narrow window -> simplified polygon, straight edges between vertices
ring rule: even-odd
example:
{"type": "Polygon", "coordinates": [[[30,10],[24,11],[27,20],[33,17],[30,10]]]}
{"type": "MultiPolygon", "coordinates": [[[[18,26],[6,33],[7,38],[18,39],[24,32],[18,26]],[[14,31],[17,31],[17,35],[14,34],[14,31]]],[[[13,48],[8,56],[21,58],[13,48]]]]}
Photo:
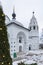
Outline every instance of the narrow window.
{"type": "Polygon", "coordinates": [[[38,27],[37,25],[37,29],[38,31],[38,27]]]}
{"type": "Polygon", "coordinates": [[[35,30],[35,26],[33,26],[34,31],[35,30]]]}
{"type": "Polygon", "coordinates": [[[29,45],[29,50],[31,50],[31,45],[29,45]]]}
{"type": "Polygon", "coordinates": [[[29,45],[29,50],[31,50],[31,47],[29,45]]]}
{"type": "Polygon", "coordinates": [[[19,43],[22,43],[22,37],[19,37],[19,43]]]}

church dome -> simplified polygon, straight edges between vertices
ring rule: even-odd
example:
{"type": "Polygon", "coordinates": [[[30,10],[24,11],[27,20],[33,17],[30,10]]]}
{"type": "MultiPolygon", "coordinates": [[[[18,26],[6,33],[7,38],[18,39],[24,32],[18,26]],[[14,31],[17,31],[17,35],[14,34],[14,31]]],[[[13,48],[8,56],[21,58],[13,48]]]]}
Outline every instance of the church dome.
{"type": "Polygon", "coordinates": [[[13,8],[12,19],[12,21],[10,21],[18,25],[22,26],[24,25],[16,20],[15,8],[13,8]]]}

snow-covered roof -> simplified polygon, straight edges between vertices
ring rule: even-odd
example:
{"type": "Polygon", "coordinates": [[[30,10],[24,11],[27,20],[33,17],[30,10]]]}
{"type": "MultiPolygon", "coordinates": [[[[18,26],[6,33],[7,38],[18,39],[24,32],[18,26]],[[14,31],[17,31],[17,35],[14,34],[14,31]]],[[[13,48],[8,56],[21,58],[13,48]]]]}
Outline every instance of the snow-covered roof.
{"type": "Polygon", "coordinates": [[[23,26],[23,24],[19,22],[15,19],[12,19],[11,22],[13,22],[21,26],[23,26]]]}
{"type": "Polygon", "coordinates": [[[37,21],[34,15],[33,15],[30,21],[30,22],[29,26],[38,25],[37,22],[37,21]]]}
{"type": "Polygon", "coordinates": [[[15,19],[10,20],[10,19],[6,14],[5,16],[5,22],[7,26],[11,25],[12,24],[16,24],[16,25],[21,27],[29,31],[30,31],[28,28],[24,27],[22,23],[19,22],[15,19]]]}
{"type": "Polygon", "coordinates": [[[16,19],[9,20],[9,19],[8,17],[5,22],[7,21],[6,26],[7,25],[8,26],[14,24],[27,30],[30,31],[29,29],[24,27],[23,24],[17,21],[16,20],[16,19]],[[7,19],[8,19],[8,20],[7,20],[7,19]]]}
{"type": "Polygon", "coordinates": [[[10,22],[10,18],[6,15],[5,16],[5,21],[6,25],[10,22]]]}
{"type": "Polygon", "coordinates": [[[19,22],[15,19],[10,20],[10,19],[6,14],[5,17],[5,21],[6,25],[12,23],[13,22],[19,25],[24,27],[22,23],[19,22]]]}

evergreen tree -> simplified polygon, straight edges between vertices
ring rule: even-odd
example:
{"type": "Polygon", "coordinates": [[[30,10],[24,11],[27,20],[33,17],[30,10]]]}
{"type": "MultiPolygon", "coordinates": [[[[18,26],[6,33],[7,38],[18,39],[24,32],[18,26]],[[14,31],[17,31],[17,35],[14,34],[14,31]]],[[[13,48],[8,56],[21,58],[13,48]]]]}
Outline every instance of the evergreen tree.
{"type": "Polygon", "coordinates": [[[2,6],[0,4],[0,65],[12,65],[12,60],[10,56],[10,49],[8,48],[10,48],[8,40],[7,31],[7,29],[5,23],[5,16],[3,12],[2,6]]]}

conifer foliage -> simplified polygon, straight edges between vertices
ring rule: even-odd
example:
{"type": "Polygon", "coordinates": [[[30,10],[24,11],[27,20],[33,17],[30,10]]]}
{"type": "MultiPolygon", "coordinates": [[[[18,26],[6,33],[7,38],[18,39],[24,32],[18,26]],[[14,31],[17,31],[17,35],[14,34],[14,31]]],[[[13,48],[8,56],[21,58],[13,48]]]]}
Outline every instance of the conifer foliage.
{"type": "Polygon", "coordinates": [[[7,29],[5,23],[5,16],[3,12],[2,6],[0,6],[0,65],[12,65],[12,60],[10,56],[10,50],[9,47],[10,49],[9,45],[7,33],[7,29]]]}

